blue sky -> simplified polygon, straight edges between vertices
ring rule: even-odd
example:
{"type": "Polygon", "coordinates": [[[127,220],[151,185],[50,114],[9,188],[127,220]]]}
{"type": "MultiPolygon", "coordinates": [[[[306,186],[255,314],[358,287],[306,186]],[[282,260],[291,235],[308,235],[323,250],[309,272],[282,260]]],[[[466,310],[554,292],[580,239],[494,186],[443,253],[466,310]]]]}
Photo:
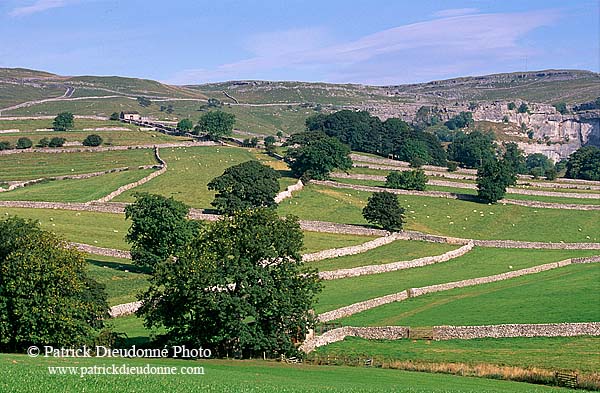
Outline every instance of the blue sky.
{"type": "Polygon", "coordinates": [[[0,0],[0,67],[23,67],[44,70],[63,75],[114,75],[140,77],[178,84],[186,84],[243,79],[320,81],[340,83],[392,84],[419,82],[470,75],[555,68],[587,69],[598,72],[600,67],[600,13],[598,0],[563,1],[551,0],[488,1],[480,0],[448,1],[429,1],[371,0],[367,1],[233,0],[192,1],[114,0],[0,0]]]}

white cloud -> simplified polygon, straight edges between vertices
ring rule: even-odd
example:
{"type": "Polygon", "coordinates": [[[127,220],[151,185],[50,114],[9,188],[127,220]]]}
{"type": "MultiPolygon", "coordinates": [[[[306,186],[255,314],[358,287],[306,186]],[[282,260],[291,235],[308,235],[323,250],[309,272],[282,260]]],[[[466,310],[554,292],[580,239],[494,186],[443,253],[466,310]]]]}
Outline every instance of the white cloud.
{"type": "MultiPolygon", "coordinates": [[[[184,70],[170,79],[171,83],[193,83],[237,79],[257,79],[280,72],[295,75],[300,71],[312,70],[331,81],[344,82],[384,81],[389,84],[393,79],[402,80],[402,75],[408,73],[423,73],[422,67],[427,65],[429,73],[448,74],[447,70],[470,71],[474,64],[491,64],[514,60],[534,52],[520,44],[520,39],[534,29],[551,24],[559,17],[555,10],[547,10],[520,13],[480,14],[458,16],[405,25],[370,34],[353,41],[323,46],[313,40],[307,39],[303,45],[295,45],[285,38],[302,36],[302,32],[278,33],[284,39],[272,41],[269,45],[257,44],[253,51],[256,55],[247,59],[221,65],[213,69],[196,69],[184,70]],[[360,80],[355,79],[360,74],[360,80]]],[[[265,42],[258,39],[254,43],[265,42]]]]}
{"type": "Polygon", "coordinates": [[[38,0],[33,3],[29,5],[14,8],[14,9],[8,13],[11,17],[25,16],[45,11],[50,9],[64,7],[70,2],[67,0],[38,0]]]}
{"type": "Polygon", "coordinates": [[[479,10],[475,8],[457,8],[453,9],[447,9],[438,11],[433,14],[434,17],[446,18],[451,17],[462,16],[464,15],[477,13],[479,10]]]}

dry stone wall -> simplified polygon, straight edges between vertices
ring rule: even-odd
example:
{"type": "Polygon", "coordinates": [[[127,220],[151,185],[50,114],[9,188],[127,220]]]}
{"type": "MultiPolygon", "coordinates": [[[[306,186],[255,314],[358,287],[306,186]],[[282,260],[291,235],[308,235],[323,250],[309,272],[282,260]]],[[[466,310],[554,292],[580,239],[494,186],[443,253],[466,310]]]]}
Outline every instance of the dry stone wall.
{"type": "Polygon", "coordinates": [[[300,179],[296,184],[288,186],[285,190],[279,193],[274,199],[275,203],[279,203],[282,201],[287,198],[291,198],[293,192],[300,191],[304,186],[304,185],[300,179]]]}
{"type": "Polygon", "coordinates": [[[75,247],[80,251],[90,254],[106,256],[119,258],[126,259],[131,259],[131,255],[128,251],[106,248],[89,245],[87,244],[71,242],[69,244],[75,247]]]}
{"type": "Polygon", "coordinates": [[[109,313],[110,317],[114,318],[127,315],[130,315],[134,313],[141,307],[142,303],[140,300],[135,302],[127,303],[114,306],[110,307],[109,313]]]}
{"type": "Polygon", "coordinates": [[[420,258],[407,261],[402,261],[379,265],[372,265],[346,269],[341,269],[333,271],[325,271],[319,272],[319,277],[324,280],[329,280],[340,279],[365,275],[377,274],[412,268],[425,266],[443,262],[459,257],[470,251],[473,247],[473,243],[469,242],[468,244],[463,246],[458,249],[450,251],[440,255],[420,258]]]}
{"type": "MultiPolygon", "coordinates": [[[[433,340],[439,340],[489,338],[534,337],[562,337],[585,336],[600,336],[600,322],[586,322],[584,323],[523,324],[488,325],[474,326],[433,326],[433,340]]],[[[367,327],[353,327],[345,326],[328,331],[321,335],[309,338],[299,347],[302,352],[309,353],[320,347],[336,342],[342,341],[347,337],[358,337],[371,340],[397,340],[410,338],[410,327],[402,326],[367,327]]]]}
{"type": "Polygon", "coordinates": [[[493,325],[471,326],[435,326],[433,329],[433,336],[434,340],[468,339],[485,338],[535,337],[560,337],[583,336],[600,336],[600,322],[589,322],[587,323],[564,323],[542,324],[515,324],[493,325]]]}
{"type": "Polygon", "coordinates": [[[0,155],[5,155],[25,153],[51,153],[55,154],[62,153],[93,152],[120,151],[138,149],[150,149],[155,147],[162,148],[190,147],[203,146],[217,146],[218,144],[212,141],[199,141],[197,142],[182,142],[174,143],[152,144],[129,146],[111,146],[89,147],[65,148],[44,148],[20,149],[4,150],[0,151],[0,155]]]}
{"type": "Polygon", "coordinates": [[[359,254],[390,243],[401,238],[396,232],[388,235],[369,241],[359,245],[325,250],[313,253],[303,255],[303,261],[308,262],[317,261],[344,256],[359,254]]]}
{"type": "Polygon", "coordinates": [[[343,327],[334,329],[326,332],[322,335],[307,340],[301,345],[300,350],[306,353],[310,353],[319,347],[327,345],[334,342],[338,342],[343,340],[347,337],[358,337],[366,339],[378,339],[395,340],[408,338],[409,328],[401,326],[387,326],[385,327],[343,327]]]}

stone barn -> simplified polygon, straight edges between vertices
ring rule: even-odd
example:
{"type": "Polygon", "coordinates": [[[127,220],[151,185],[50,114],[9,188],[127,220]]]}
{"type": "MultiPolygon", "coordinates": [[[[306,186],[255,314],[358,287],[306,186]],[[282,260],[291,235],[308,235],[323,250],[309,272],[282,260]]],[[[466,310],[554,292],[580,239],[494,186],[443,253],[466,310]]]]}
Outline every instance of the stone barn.
{"type": "Polygon", "coordinates": [[[124,120],[129,120],[140,121],[142,120],[142,116],[137,111],[134,111],[130,112],[121,112],[120,114],[120,118],[124,120]]]}

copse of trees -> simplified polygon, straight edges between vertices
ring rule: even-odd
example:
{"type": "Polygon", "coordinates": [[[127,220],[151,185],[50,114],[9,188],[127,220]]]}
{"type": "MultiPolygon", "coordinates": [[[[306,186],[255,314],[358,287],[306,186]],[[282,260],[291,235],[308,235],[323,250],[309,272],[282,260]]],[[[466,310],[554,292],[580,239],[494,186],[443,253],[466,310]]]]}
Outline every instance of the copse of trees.
{"type": "Polygon", "coordinates": [[[10,217],[0,221],[0,351],[7,352],[24,351],[29,345],[50,345],[58,347],[74,347],[93,344],[108,315],[107,297],[103,287],[88,276],[85,260],[82,253],[68,246],[66,242],[50,232],[43,231],[38,223],[14,217],[10,217]]]}
{"type": "Polygon", "coordinates": [[[72,113],[68,112],[64,112],[59,114],[54,118],[53,123],[53,129],[56,131],[65,131],[74,127],[74,117],[72,113]]]}
{"type": "Polygon", "coordinates": [[[164,327],[165,331],[161,341],[171,345],[185,345],[191,348],[211,348],[214,357],[261,357],[265,355],[271,358],[299,355],[294,342],[302,341],[316,322],[312,310],[321,286],[317,273],[303,264],[301,254],[303,235],[297,218],[292,216],[281,218],[272,209],[253,209],[239,212],[228,218],[204,225],[185,251],[179,254],[177,263],[161,263],[154,272],[149,289],[141,297],[143,303],[137,314],[144,317],[148,327],[164,327]]]}
{"type": "Polygon", "coordinates": [[[471,168],[477,168],[486,162],[495,159],[496,155],[496,148],[493,134],[489,133],[483,133],[480,131],[476,130],[467,134],[462,132],[458,132],[455,137],[453,142],[448,146],[448,156],[450,160],[458,162],[464,167],[471,168]]]}
{"type": "Polygon", "coordinates": [[[586,146],[580,148],[569,156],[566,167],[566,177],[576,179],[593,180],[597,181],[600,180],[600,148],[593,146],[586,146]]]}
{"type": "Polygon", "coordinates": [[[464,128],[472,126],[474,122],[472,115],[472,112],[460,112],[460,113],[444,123],[447,128],[451,130],[455,130],[464,128]]]}
{"type": "Polygon", "coordinates": [[[215,178],[208,183],[208,190],[218,191],[212,204],[221,214],[232,214],[239,211],[251,208],[262,207],[276,207],[275,198],[279,190],[279,184],[278,180],[280,175],[277,171],[268,166],[264,165],[257,161],[249,161],[227,168],[222,175],[215,178]]]}
{"type": "Polygon", "coordinates": [[[346,170],[351,168],[352,162],[349,156],[350,150],[348,146],[340,142],[338,138],[328,136],[319,132],[310,132],[306,133],[302,133],[295,138],[292,136],[291,140],[303,142],[297,146],[287,150],[286,157],[293,175],[307,181],[314,179],[320,180],[327,179],[331,171],[337,169],[346,170]]]}
{"type": "Polygon", "coordinates": [[[198,224],[186,218],[189,212],[189,207],[178,201],[158,195],[143,193],[135,193],[136,202],[125,207],[125,217],[133,221],[125,239],[131,244],[131,259],[137,265],[150,270],[155,269],[158,264],[172,256],[176,256],[191,240],[198,228],[198,224]]]}
{"type": "Polygon", "coordinates": [[[526,161],[526,166],[527,170],[526,173],[530,174],[536,178],[544,176],[551,178],[556,178],[556,172],[555,167],[553,161],[548,158],[543,154],[539,153],[535,153],[527,156],[526,161]]]}
{"type": "Polygon", "coordinates": [[[214,110],[206,113],[201,116],[196,127],[194,127],[194,133],[198,135],[201,134],[207,134],[210,139],[217,140],[222,137],[231,135],[232,133],[235,122],[235,115],[218,110],[214,110]]]}
{"type": "Polygon", "coordinates": [[[409,162],[418,157],[426,163],[436,165],[445,165],[446,161],[445,152],[436,136],[419,130],[398,118],[390,118],[383,122],[377,117],[371,116],[365,111],[358,112],[347,110],[343,110],[330,114],[320,114],[307,118],[306,123],[307,131],[320,131],[328,136],[336,138],[354,150],[387,157],[391,155],[398,159],[409,162]]]}
{"type": "Polygon", "coordinates": [[[418,170],[404,171],[394,171],[390,172],[386,178],[385,186],[389,188],[412,190],[424,191],[425,190],[428,179],[423,170],[417,169],[418,170]]]}

